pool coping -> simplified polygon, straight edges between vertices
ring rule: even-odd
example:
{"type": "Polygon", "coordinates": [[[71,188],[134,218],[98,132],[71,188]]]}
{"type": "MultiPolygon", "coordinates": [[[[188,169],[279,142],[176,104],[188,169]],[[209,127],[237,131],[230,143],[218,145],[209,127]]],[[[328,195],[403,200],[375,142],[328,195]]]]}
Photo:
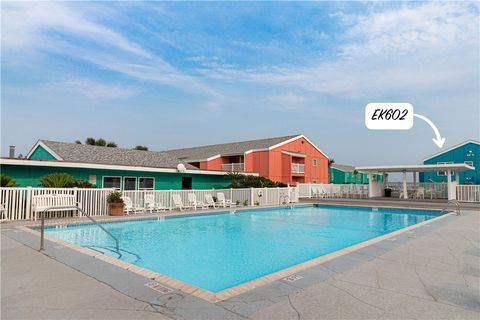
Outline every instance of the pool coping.
{"type": "MultiPolygon", "coordinates": [[[[279,280],[342,256],[404,233],[418,228],[422,226],[455,214],[454,212],[449,212],[439,216],[392,232],[342,249],[269,274],[221,291],[217,293],[206,290],[167,276],[129,263],[103,254],[94,250],[77,245],[52,237],[45,235],[45,239],[108,263],[142,276],[146,277],[163,285],[186,293],[211,303],[215,303],[223,301],[279,280]]],[[[223,211],[203,212],[173,215],[167,216],[170,218],[196,216],[215,214],[227,214],[228,210],[223,211]]],[[[110,219],[103,221],[99,219],[96,221],[103,222],[119,222],[124,221],[147,220],[155,219],[155,216],[145,216],[131,219],[110,219]]],[[[410,210],[433,211],[440,211],[431,209],[419,208],[408,208],[380,206],[366,206],[364,207],[377,208],[410,210]]],[[[40,237],[40,231],[32,229],[38,225],[32,226],[19,226],[15,228],[40,237]]],[[[52,223],[48,226],[59,226],[85,224],[92,224],[81,221],[72,221],[72,223],[52,223]]],[[[240,210],[253,210],[279,208],[278,206],[264,208],[252,208],[240,210]]],[[[353,207],[362,207],[360,206],[350,205],[353,207]]],[[[296,207],[305,206],[301,204],[296,207]]]]}

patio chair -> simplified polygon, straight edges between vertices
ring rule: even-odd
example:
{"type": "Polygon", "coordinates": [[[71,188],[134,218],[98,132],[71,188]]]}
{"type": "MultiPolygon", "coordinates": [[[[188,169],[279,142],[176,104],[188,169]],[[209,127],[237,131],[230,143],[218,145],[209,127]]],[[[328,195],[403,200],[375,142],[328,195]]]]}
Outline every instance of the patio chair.
{"type": "Polygon", "coordinates": [[[216,204],[211,194],[205,194],[205,202],[207,207],[213,207],[214,209],[216,208],[216,204]]]}
{"type": "Polygon", "coordinates": [[[140,213],[145,211],[145,209],[141,207],[134,205],[130,197],[124,196],[121,197],[124,203],[124,210],[127,216],[128,215],[131,213],[135,214],[136,213],[140,213]]]}
{"type": "Polygon", "coordinates": [[[0,223],[10,220],[7,217],[7,215],[5,207],[3,204],[0,204],[0,223]]]}
{"type": "Polygon", "coordinates": [[[194,193],[188,193],[188,200],[189,206],[195,209],[196,210],[199,206],[202,210],[203,209],[207,208],[206,204],[203,203],[203,201],[197,201],[196,194],[194,193]]]}
{"type": "Polygon", "coordinates": [[[153,211],[159,212],[157,211],[164,211],[167,209],[166,208],[163,204],[159,202],[157,203],[153,194],[146,194],[144,199],[145,207],[145,211],[152,213],[153,213],[153,211]]]}
{"type": "Polygon", "coordinates": [[[188,209],[192,207],[189,205],[184,205],[181,198],[179,194],[174,194],[172,195],[173,209],[180,209],[180,211],[183,211],[184,209],[188,209]]]}
{"type": "Polygon", "coordinates": [[[412,196],[416,199],[421,199],[419,198],[424,199],[425,197],[425,188],[422,187],[418,187],[415,191],[414,195],[412,196]]]}
{"type": "Polygon", "coordinates": [[[219,207],[223,207],[226,208],[227,206],[230,207],[235,207],[236,205],[236,203],[233,203],[230,199],[226,199],[224,193],[222,192],[218,192],[217,195],[217,204],[219,207]]]}

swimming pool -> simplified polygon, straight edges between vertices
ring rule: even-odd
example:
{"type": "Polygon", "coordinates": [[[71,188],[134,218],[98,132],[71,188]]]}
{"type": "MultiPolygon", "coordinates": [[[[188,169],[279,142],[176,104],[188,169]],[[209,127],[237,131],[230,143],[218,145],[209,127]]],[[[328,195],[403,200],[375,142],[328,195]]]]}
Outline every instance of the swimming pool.
{"type": "MultiPolygon", "coordinates": [[[[215,293],[344,248],[440,216],[439,212],[392,209],[380,209],[332,206],[307,206],[305,207],[265,209],[239,211],[235,214],[229,213],[173,218],[162,220],[153,219],[105,223],[104,227],[119,239],[122,252],[120,259],[133,264],[215,293]]],[[[49,236],[98,251],[118,259],[112,239],[95,225],[85,224],[62,227],[48,227],[45,232],[49,236]]]]}

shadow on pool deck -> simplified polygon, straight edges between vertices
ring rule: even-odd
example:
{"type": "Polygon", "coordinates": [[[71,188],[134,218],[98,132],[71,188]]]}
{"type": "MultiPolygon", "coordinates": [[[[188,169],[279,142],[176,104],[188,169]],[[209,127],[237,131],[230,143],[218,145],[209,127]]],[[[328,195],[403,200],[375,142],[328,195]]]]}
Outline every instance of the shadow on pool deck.
{"type": "Polygon", "coordinates": [[[479,218],[478,212],[466,212],[460,216],[450,216],[396,237],[359,250],[304,271],[298,273],[302,278],[292,282],[281,280],[213,305],[182,292],[175,291],[168,294],[162,294],[145,286],[149,279],[53,243],[47,243],[47,256],[36,251],[39,238],[7,226],[2,226],[1,267],[2,319],[77,318],[106,319],[238,319],[242,318],[265,319],[390,319],[394,318],[433,319],[480,319],[480,273],[479,218]]]}

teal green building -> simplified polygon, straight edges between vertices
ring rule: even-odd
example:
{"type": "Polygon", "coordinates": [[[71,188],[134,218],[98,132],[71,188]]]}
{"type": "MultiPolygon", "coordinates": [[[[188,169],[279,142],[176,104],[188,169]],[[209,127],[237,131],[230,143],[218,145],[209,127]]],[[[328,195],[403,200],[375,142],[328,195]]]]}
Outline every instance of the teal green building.
{"type": "MultiPolygon", "coordinates": [[[[423,160],[423,164],[466,164],[475,168],[474,170],[468,170],[459,172],[459,184],[480,184],[480,141],[468,140],[467,141],[430,156],[423,160]]],[[[447,176],[446,172],[443,171],[439,172],[423,172],[419,173],[419,182],[447,182],[447,176]]],[[[456,176],[454,172],[452,176],[456,176]]]]}
{"type": "Polygon", "coordinates": [[[226,178],[225,172],[201,170],[187,164],[182,164],[180,160],[167,153],[85,145],[43,140],[39,140],[32,148],[25,159],[9,158],[2,158],[0,164],[1,172],[15,180],[18,187],[40,187],[40,177],[53,173],[67,173],[79,180],[87,181],[99,188],[117,188],[123,190],[167,190],[224,188],[232,182],[226,178]]]}
{"type": "MultiPolygon", "coordinates": [[[[336,164],[332,164],[329,169],[329,179],[330,183],[335,184],[369,184],[368,174],[361,172],[356,172],[355,167],[346,165],[336,164]]],[[[383,181],[383,175],[379,174],[373,174],[374,180],[379,182],[383,181]]]]}

